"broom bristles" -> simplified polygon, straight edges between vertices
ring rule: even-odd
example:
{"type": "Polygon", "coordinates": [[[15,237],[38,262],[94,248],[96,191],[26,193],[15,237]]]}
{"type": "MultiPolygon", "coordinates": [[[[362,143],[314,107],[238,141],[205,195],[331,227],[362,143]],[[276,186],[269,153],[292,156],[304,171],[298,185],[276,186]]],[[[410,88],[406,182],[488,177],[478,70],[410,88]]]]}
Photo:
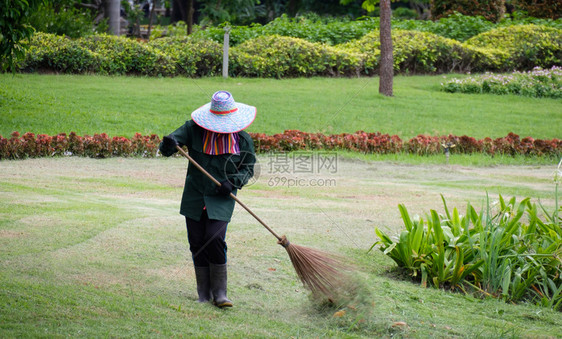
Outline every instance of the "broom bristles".
{"type": "Polygon", "coordinates": [[[287,251],[296,272],[303,285],[309,289],[315,296],[324,295],[332,302],[336,297],[339,291],[345,284],[349,278],[348,274],[351,270],[351,266],[345,262],[343,258],[329,253],[314,249],[292,244],[287,241],[284,235],[282,240],[279,242],[287,251]]]}

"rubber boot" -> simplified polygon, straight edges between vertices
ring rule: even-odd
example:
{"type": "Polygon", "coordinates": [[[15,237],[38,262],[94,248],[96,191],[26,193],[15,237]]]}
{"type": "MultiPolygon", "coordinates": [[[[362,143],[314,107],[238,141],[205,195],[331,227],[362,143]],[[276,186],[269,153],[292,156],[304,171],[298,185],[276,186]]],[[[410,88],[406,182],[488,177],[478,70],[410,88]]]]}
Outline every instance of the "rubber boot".
{"type": "Polygon", "coordinates": [[[197,285],[197,292],[199,297],[198,302],[202,303],[211,301],[210,271],[210,267],[199,267],[195,266],[195,273],[197,285]]]}
{"type": "Polygon", "coordinates": [[[213,302],[214,305],[220,308],[233,306],[232,302],[227,298],[227,264],[216,265],[214,264],[210,264],[211,293],[214,299],[213,302]]]}

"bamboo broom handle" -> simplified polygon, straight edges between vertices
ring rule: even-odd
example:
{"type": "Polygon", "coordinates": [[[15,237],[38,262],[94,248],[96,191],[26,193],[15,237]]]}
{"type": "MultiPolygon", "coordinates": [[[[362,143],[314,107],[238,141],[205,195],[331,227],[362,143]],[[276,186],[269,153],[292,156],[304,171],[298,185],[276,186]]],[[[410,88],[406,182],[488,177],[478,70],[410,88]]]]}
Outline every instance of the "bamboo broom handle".
{"type": "MultiPolygon", "coordinates": [[[[274,236],[276,237],[280,243],[287,238],[281,237],[277,234],[262,220],[247,206],[241,201],[232,193],[230,193],[230,197],[232,198],[241,206],[248,212],[259,222],[274,236]]],[[[221,183],[217,180],[200,165],[195,161],[194,161],[192,157],[179,146],[176,146],[177,150],[184,156],[198,169],[204,174],[218,186],[220,187],[221,183]]]]}

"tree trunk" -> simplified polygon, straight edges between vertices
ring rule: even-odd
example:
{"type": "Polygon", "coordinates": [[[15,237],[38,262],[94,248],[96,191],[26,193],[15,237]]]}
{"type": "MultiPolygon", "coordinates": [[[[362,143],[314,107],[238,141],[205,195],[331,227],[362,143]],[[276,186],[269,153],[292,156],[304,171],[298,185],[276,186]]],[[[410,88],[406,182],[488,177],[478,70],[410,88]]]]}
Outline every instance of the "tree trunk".
{"type": "Polygon", "coordinates": [[[393,96],[393,50],[391,32],[391,13],[390,0],[380,0],[380,32],[381,52],[380,67],[379,65],[380,73],[379,93],[380,93],[386,96],[393,96]]]}
{"type": "Polygon", "coordinates": [[[110,33],[119,36],[120,34],[120,0],[107,0],[106,4],[107,6],[106,12],[109,19],[109,27],[110,33]]]}
{"type": "Polygon", "coordinates": [[[193,31],[193,26],[195,22],[195,14],[196,0],[173,0],[172,5],[172,11],[171,22],[174,23],[181,20],[186,23],[187,27],[187,34],[190,35],[193,31]]]}
{"type": "Polygon", "coordinates": [[[191,35],[193,31],[194,17],[194,0],[188,0],[187,3],[187,35],[191,35]]]}
{"type": "Polygon", "coordinates": [[[147,35],[147,39],[150,40],[151,31],[152,27],[153,16],[156,5],[156,3],[153,3],[150,9],[149,18],[148,30],[147,35]]]}

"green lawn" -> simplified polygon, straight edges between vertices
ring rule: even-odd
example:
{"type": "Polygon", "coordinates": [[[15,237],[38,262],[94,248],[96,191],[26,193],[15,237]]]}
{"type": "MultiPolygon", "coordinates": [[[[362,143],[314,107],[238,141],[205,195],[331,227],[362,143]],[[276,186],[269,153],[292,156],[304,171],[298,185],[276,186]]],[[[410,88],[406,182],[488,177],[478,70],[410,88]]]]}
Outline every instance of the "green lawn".
{"type": "MultiPolygon", "coordinates": [[[[236,208],[227,236],[229,247],[229,294],[236,307],[224,310],[196,303],[195,282],[183,218],[178,213],[186,166],[185,158],[120,158],[98,159],[69,157],[0,161],[0,338],[38,337],[189,337],[406,338],[556,338],[562,333],[562,313],[530,304],[515,305],[431,288],[424,289],[399,274],[391,260],[377,250],[366,253],[375,240],[375,226],[394,236],[403,229],[397,204],[405,204],[411,215],[428,213],[431,208],[442,213],[441,193],[450,207],[464,211],[467,201],[477,208],[483,205],[486,195],[538,199],[550,210],[554,205],[553,174],[559,159],[497,157],[453,155],[448,166],[444,155],[425,157],[403,154],[381,156],[337,152],[337,171],[320,171],[310,174],[272,172],[272,155],[260,155],[261,172],[255,183],[241,191],[239,197],[279,234],[286,234],[293,243],[343,254],[353,259],[358,267],[357,277],[365,286],[355,300],[335,308],[316,303],[298,281],[284,248],[242,208],[236,208]]],[[[377,78],[343,79],[205,79],[0,74],[0,135],[7,136],[13,131],[54,134],[74,131],[81,135],[105,132],[111,136],[155,133],[163,136],[184,122],[193,110],[210,100],[211,93],[222,88],[232,92],[236,100],[258,107],[258,118],[248,131],[272,134],[288,129],[329,133],[378,131],[408,138],[421,133],[469,135],[477,138],[505,136],[509,132],[537,138],[562,138],[562,101],[508,96],[449,94],[438,91],[442,76],[396,77],[394,98],[379,96],[377,78]]]]}
{"type": "Polygon", "coordinates": [[[53,134],[75,131],[80,135],[106,132],[111,136],[131,136],[135,133],[165,135],[188,119],[193,110],[208,102],[213,92],[220,89],[231,91],[237,101],[254,105],[258,110],[258,117],[248,131],[274,134],[289,129],[297,129],[308,132],[339,133],[361,130],[394,134],[407,139],[419,134],[442,135],[450,134],[471,136],[477,138],[506,136],[509,132],[536,138],[562,138],[562,100],[529,98],[514,96],[451,94],[438,91],[444,76],[400,76],[395,78],[395,96],[391,98],[378,95],[378,78],[322,78],[275,80],[269,79],[171,78],[81,76],[68,75],[0,74],[0,135],[7,136],[13,131],[53,134]]]}
{"type": "Polygon", "coordinates": [[[356,299],[339,307],[329,307],[313,301],[299,282],[285,251],[268,232],[241,208],[237,206],[227,234],[229,249],[229,296],[235,305],[232,309],[220,310],[211,305],[197,303],[193,270],[187,243],[184,219],[178,213],[186,163],[185,158],[129,159],[50,158],[0,162],[0,338],[40,337],[138,337],[265,338],[273,337],[320,338],[559,338],[562,328],[562,314],[549,309],[527,304],[515,305],[432,288],[422,288],[396,272],[394,263],[378,250],[367,253],[375,238],[374,227],[380,227],[390,234],[397,234],[403,227],[397,205],[404,202],[411,214],[425,214],[431,208],[443,213],[440,194],[444,195],[450,208],[457,207],[463,212],[467,201],[481,207],[487,190],[493,200],[499,193],[538,196],[548,209],[554,205],[553,166],[499,166],[479,168],[439,165],[403,165],[386,162],[365,162],[338,158],[337,171],[308,174],[280,174],[268,169],[269,156],[262,155],[259,162],[264,166],[257,181],[241,191],[239,197],[279,234],[285,234],[293,243],[343,254],[354,260],[358,268],[357,277],[365,286],[356,299]],[[303,179],[299,185],[284,185],[274,179],[280,176],[303,179]],[[323,186],[310,185],[320,179],[332,184],[323,186]]]}

